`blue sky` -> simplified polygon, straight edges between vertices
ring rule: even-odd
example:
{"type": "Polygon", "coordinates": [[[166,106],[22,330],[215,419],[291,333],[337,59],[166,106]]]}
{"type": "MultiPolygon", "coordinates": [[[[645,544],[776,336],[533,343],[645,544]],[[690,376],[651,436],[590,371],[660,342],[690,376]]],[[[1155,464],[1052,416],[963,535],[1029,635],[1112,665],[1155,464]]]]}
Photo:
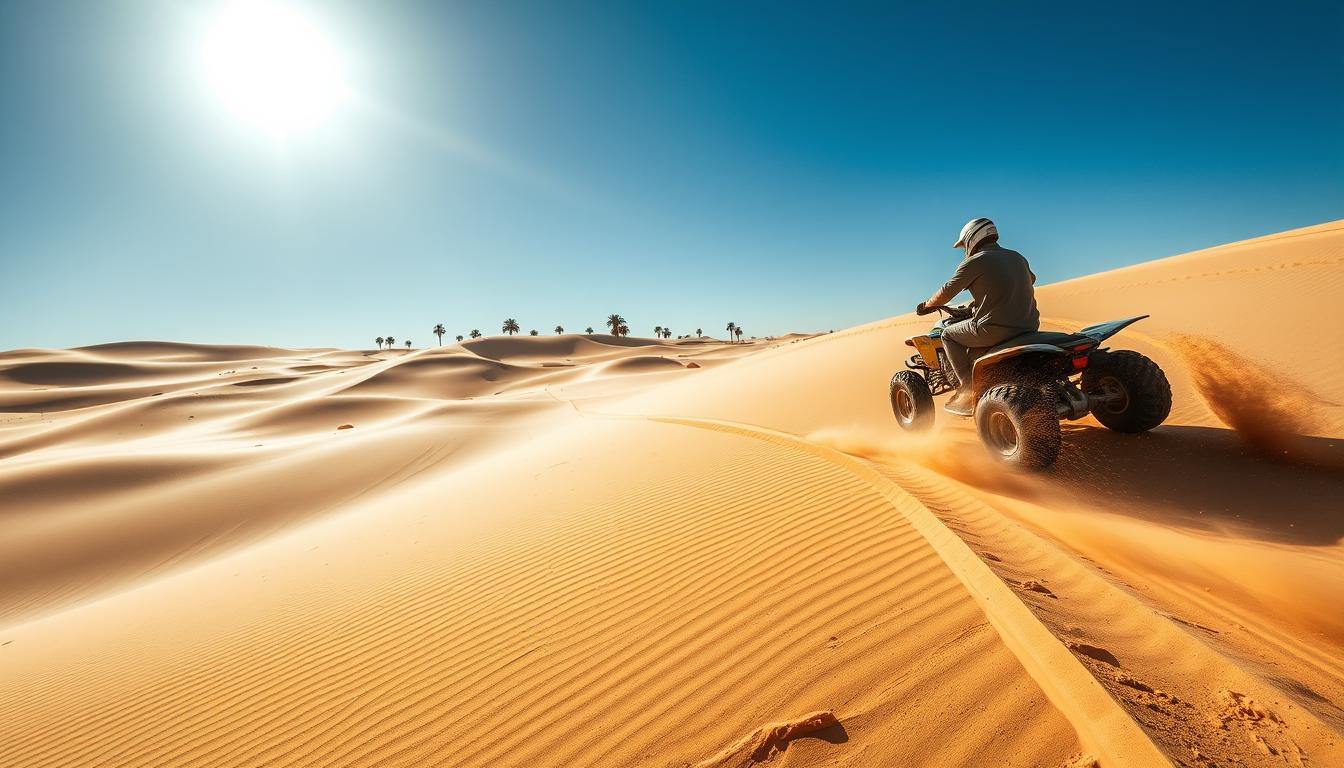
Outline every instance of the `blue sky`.
{"type": "Polygon", "coordinates": [[[719,332],[730,319],[754,335],[845,327],[906,311],[950,274],[958,257],[949,247],[965,220],[982,214],[998,221],[1005,244],[1023,251],[1045,282],[1344,217],[1344,7],[1337,2],[1272,3],[976,4],[646,2],[331,2],[300,5],[341,57],[352,101],[281,144],[233,120],[194,72],[202,40],[222,4],[132,0],[13,0],[0,10],[0,349],[152,339],[307,346],[369,346],[378,334],[432,344],[431,326],[496,333],[506,316],[547,334],[557,323],[575,331],[620,311],[640,335],[657,325],[719,332]]]}

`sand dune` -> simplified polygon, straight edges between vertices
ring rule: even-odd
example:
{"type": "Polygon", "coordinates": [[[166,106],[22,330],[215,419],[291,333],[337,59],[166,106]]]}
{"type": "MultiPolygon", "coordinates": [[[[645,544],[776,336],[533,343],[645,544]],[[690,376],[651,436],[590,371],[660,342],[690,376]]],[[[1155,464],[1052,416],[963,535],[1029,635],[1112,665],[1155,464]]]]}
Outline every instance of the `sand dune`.
{"type": "Polygon", "coordinates": [[[1344,347],[1293,332],[1294,320],[1331,328],[1344,320],[1344,221],[1041,287],[1038,298],[1049,324],[1063,329],[1145,312],[1153,316],[1112,340],[1157,359],[1173,384],[1175,404],[1168,424],[1145,436],[1111,434],[1089,419],[1068,426],[1062,460],[1042,475],[1007,474],[983,454],[968,423],[944,418],[932,436],[899,434],[886,403],[885,384],[928,319],[904,315],[842,332],[734,344],[589,336],[497,337],[415,351],[288,350],[144,342],[0,353],[0,698],[0,766],[502,765],[809,766],[1344,765],[1344,521],[1344,347]]]}

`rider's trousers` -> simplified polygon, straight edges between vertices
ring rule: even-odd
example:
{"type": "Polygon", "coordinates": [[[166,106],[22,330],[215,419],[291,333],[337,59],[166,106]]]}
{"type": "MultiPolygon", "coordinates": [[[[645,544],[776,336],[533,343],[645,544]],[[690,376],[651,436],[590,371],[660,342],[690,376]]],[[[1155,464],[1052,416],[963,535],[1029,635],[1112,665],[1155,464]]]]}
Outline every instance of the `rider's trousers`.
{"type": "Polygon", "coordinates": [[[967,319],[950,324],[944,328],[941,336],[945,353],[962,387],[971,381],[972,351],[980,352],[1027,331],[992,325],[977,325],[975,319],[967,319]]]}

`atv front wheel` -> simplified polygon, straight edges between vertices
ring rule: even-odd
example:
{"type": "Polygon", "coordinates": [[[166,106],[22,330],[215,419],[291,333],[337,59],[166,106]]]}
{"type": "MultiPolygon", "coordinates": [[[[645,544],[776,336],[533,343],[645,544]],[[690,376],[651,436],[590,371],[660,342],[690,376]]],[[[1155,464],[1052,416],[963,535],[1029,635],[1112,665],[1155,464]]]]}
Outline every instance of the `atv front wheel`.
{"type": "Polygon", "coordinates": [[[983,444],[994,457],[1012,466],[1030,469],[1040,469],[1054,463],[1062,446],[1059,419],[1054,402],[1044,396],[1041,389],[1014,384],[1003,384],[991,388],[982,395],[975,409],[975,419],[977,432],[983,444]]]}
{"type": "Polygon", "coordinates": [[[1090,365],[1083,371],[1082,388],[1089,398],[1097,403],[1090,410],[1100,423],[1114,431],[1132,433],[1148,431],[1162,423],[1169,414],[1172,403],[1171,388],[1161,368],[1146,356],[1133,351],[1121,350],[1107,353],[1096,365],[1090,365]]]}
{"type": "Polygon", "coordinates": [[[934,401],[929,387],[925,379],[913,371],[905,370],[894,374],[890,383],[890,399],[893,413],[899,425],[908,431],[922,431],[928,429],[934,421],[934,401]]]}

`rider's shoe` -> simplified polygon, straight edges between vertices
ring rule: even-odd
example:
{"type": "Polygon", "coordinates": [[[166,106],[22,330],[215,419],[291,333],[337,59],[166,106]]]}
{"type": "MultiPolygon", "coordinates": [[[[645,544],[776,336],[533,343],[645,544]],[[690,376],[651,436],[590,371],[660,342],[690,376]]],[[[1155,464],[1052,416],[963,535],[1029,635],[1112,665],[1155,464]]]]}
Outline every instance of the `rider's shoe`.
{"type": "Polygon", "coordinates": [[[970,389],[958,389],[944,406],[944,410],[951,414],[959,416],[969,416],[973,415],[973,397],[970,389]]]}

